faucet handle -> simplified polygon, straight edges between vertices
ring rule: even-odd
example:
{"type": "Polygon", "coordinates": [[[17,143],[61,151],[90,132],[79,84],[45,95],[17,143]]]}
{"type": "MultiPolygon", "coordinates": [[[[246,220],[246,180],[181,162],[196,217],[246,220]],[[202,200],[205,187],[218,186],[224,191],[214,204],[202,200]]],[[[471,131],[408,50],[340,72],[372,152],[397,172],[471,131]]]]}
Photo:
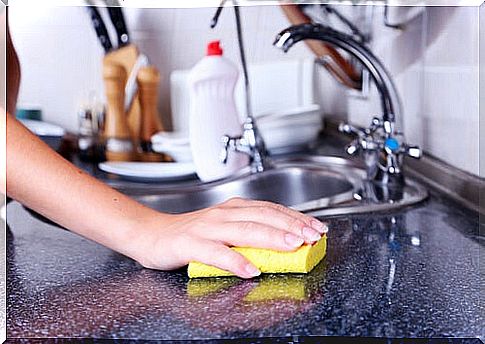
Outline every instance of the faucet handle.
{"type": "Polygon", "coordinates": [[[385,140],[384,148],[388,154],[392,154],[396,155],[405,154],[410,157],[417,159],[420,159],[422,155],[422,151],[420,147],[415,145],[410,145],[406,143],[400,143],[396,138],[392,137],[385,140]]]}
{"type": "MultiPolygon", "coordinates": [[[[393,131],[391,136],[386,127],[386,122],[376,117],[372,120],[371,125],[367,128],[361,128],[355,127],[349,124],[341,123],[338,130],[344,133],[357,135],[357,138],[346,147],[346,153],[352,156],[362,152],[367,166],[377,166],[386,175],[400,175],[402,172],[402,162],[404,154],[418,160],[422,154],[421,149],[417,146],[407,144],[403,142],[404,134],[393,131]],[[382,154],[379,163],[375,158],[381,152],[385,154],[382,154]]],[[[368,169],[368,176],[374,176],[375,168],[368,169]]]]}
{"type": "Polygon", "coordinates": [[[343,122],[339,124],[339,128],[338,128],[340,132],[348,134],[352,134],[359,135],[364,132],[364,129],[353,126],[347,123],[346,123],[343,122]]]}
{"type": "Polygon", "coordinates": [[[361,146],[358,139],[356,139],[346,146],[345,150],[347,154],[352,156],[356,155],[359,151],[361,147],[361,146]]]}
{"type": "Polygon", "coordinates": [[[219,160],[220,158],[221,163],[226,164],[227,162],[230,148],[233,144],[234,139],[227,135],[225,135],[221,137],[222,149],[221,147],[220,155],[219,160]]]}
{"type": "Polygon", "coordinates": [[[420,159],[422,156],[422,151],[420,147],[418,146],[405,145],[405,151],[407,155],[411,157],[416,159],[420,159]]]}
{"type": "Polygon", "coordinates": [[[372,124],[369,128],[362,128],[353,126],[347,123],[341,123],[339,126],[339,131],[348,134],[352,134],[357,136],[357,139],[356,139],[346,147],[346,152],[350,155],[354,155],[361,150],[365,151],[374,150],[378,150],[382,148],[382,141],[377,137],[373,134],[378,130],[380,124],[379,120],[375,118],[372,124]]]}

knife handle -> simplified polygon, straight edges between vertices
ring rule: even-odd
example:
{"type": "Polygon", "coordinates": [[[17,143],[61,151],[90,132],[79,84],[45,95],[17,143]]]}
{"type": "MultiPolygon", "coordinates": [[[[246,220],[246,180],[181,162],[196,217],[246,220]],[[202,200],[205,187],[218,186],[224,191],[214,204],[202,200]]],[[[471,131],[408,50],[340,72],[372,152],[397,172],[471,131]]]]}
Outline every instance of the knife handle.
{"type": "Polygon", "coordinates": [[[121,47],[129,43],[129,36],[126,24],[121,7],[108,7],[108,13],[110,17],[112,23],[116,31],[118,40],[118,47],[121,47]]]}
{"type": "Polygon", "coordinates": [[[99,40],[106,53],[110,51],[113,47],[106,27],[104,22],[97,8],[93,6],[87,6],[87,10],[91,18],[92,23],[99,40]]]}

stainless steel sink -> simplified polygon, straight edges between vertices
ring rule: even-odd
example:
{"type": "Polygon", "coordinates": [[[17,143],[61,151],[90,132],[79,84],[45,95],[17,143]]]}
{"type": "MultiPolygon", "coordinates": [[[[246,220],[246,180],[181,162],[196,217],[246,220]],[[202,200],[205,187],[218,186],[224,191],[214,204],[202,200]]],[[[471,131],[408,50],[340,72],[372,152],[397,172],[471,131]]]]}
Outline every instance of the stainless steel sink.
{"type": "Polygon", "coordinates": [[[156,185],[132,188],[118,185],[119,189],[145,205],[162,212],[178,213],[196,210],[220,203],[232,197],[239,197],[276,202],[316,216],[322,216],[375,211],[390,210],[410,205],[421,201],[427,197],[426,189],[408,179],[405,187],[395,191],[390,187],[381,188],[377,185],[365,181],[366,173],[362,166],[355,162],[340,157],[308,156],[306,157],[274,160],[275,168],[258,174],[251,174],[247,169],[232,178],[211,183],[190,183],[175,185],[156,185]]]}

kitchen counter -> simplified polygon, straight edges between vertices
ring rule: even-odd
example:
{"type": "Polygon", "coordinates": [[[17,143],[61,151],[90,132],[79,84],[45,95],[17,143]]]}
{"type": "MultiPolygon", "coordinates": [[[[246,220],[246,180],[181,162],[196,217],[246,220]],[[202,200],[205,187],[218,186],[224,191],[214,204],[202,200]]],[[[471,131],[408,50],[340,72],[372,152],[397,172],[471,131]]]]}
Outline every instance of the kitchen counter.
{"type": "Polygon", "coordinates": [[[485,284],[483,247],[485,240],[479,233],[479,215],[433,192],[429,200],[417,206],[392,213],[328,218],[330,226],[327,257],[308,275],[268,275],[249,281],[231,278],[188,280],[186,269],[170,272],[163,272],[144,269],[132,260],[79,236],[36,219],[15,201],[8,205],[7,254],[7,338],[61,338],[183,339],[222,339],[271,337],[303,342],[323,336],[404,337],[485,337],[483,288],[485,284]]]}

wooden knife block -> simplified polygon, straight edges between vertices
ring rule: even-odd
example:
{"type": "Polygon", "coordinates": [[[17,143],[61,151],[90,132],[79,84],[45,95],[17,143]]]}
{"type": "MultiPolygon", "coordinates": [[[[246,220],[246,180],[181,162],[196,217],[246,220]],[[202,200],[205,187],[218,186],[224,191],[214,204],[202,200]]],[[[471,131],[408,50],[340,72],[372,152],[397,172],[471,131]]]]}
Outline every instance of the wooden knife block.
{"type": "MultiPolygon", "coordinates": [[[[167,155],[150,152],[145,152],[141,151],[140,146],[141,140],[146,140],[155,133],[163,130],[163,128],[157,108],[158,96],[158,90],[160,78],[157,70],[153,67],[145,67],[140,70],[137,80],[140,83],[140,72],[144,69],[150,69],[142,72],[147,75],[148,84],[143,83],[143,87],[139,84],[139,89],[133,100],[131,107],[128,113],[126,122],[135,150],[133,154],[117,157],[107,154],[107,160],[114,160],[149,161],[153,162],[166,161],[171,161],[167,155]],[[140,97],[140,93],[145,89],[145,94],[150,93],[144,99],[144,108],[142,112],[142,103],[140,97]],[[150,80],[150,74],[154,75],[150,80]],[[151,87],[153,92],[149,92],[151,87]],[[156,85],[152,84],[156,81],[156,85]]],[[[103,69],[105,70],[113,65],[122,66],[128,76],[136,63],[139,53],[137,46],[130,44],[109,53],[103,58],[103,69]]],[[[107,133],[105,129],[104,138],[116,137],[118,133],[112,132],[107,133]]],[[[108,117],[114,114],[107,113],[108,117]]],[[[123,131],[123,128],[117,130],[123,131]]]]}

